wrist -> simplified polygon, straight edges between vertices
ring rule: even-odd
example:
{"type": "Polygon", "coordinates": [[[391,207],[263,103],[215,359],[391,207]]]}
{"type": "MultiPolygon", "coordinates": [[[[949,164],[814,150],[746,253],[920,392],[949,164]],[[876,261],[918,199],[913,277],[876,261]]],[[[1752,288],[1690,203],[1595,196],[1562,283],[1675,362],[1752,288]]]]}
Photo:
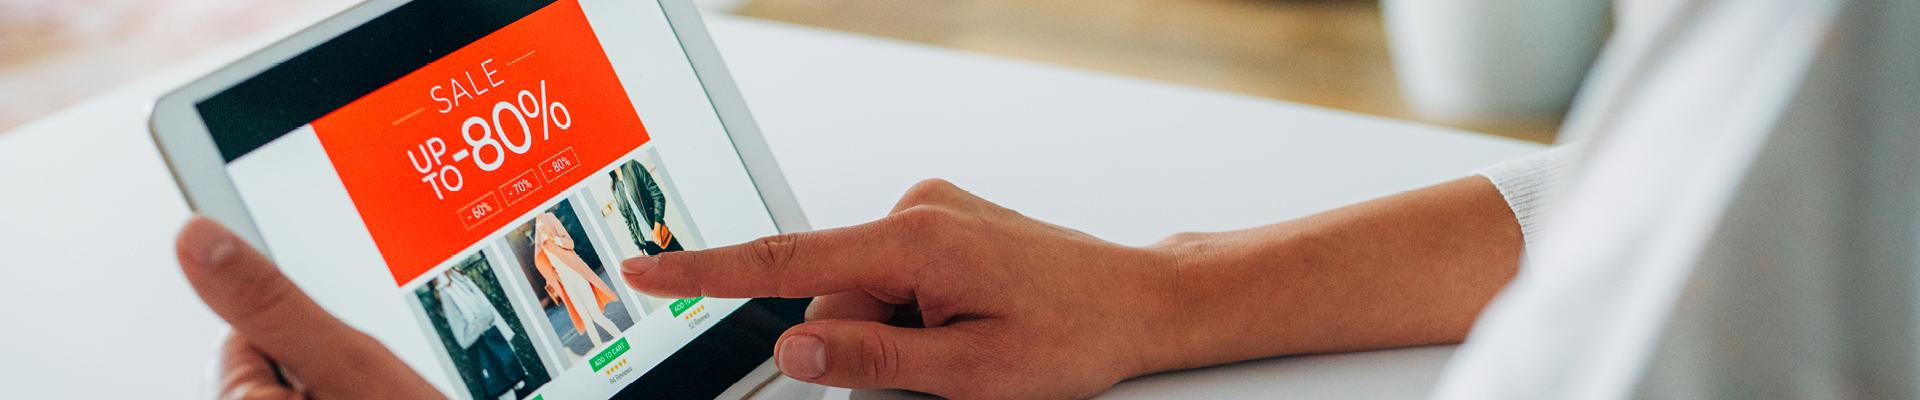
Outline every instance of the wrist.
{"type": "Polygon", "coordinates": [[[1297,336],[1287,328],[1300,326],[1285,309],[1304,311],[1310,304],[1297,304],[1308,295],[1300,287],[1311,280],[1311,271],[1328,258],[1310,228],[1299,223],[1285,223],[1235,232],[1177,234],[1146,248],[1163,258],[1163,283],[1153,293],[1163,306],[1156,309],[1164,314],[1157,320],[1155,351],[1147,352],[1143,374],[1192,368],[1302,352],[1297,336]]]}
{"type": "Polygon", "coordinates": [[[1114,299],[1128,303],[1123,308],[1131,311],[1129,335],[1122,336],[1127,340],[1116,344],[1131,351],[1118,351],[1111,355],[1124,357],[1114,364],[1121,380],[1181,368],[1192,332],[1188,327],[1194,302],[1190,298],[1193,294],[1182,282],[1188,249],[1165,246],[1164,242],[1157,245],[1128,249],[1136,262],[1130,264],[1136,267],[1123,269],[1133,275],[1114,281],[1134,283],[1127,289],[1109,291],[1119,296],[1114,299]]]}

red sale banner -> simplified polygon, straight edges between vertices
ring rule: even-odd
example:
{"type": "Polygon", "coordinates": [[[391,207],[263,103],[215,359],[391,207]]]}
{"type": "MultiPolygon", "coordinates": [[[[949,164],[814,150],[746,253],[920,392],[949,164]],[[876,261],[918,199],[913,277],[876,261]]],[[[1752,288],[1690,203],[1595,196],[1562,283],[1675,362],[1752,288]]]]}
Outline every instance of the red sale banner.
{"type": "Polygon", "coordinates": [[[404,77],[312,123],[316,133],[399,286],[403,285],[537,206],[650,140],[576,0],[560,1],[404,77]]]}

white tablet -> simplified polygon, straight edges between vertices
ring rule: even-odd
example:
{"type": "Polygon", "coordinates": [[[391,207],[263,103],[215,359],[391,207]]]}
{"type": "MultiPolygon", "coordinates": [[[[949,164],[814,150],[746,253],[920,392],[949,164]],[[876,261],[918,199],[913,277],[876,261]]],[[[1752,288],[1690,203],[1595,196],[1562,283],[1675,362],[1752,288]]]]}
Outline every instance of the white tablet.
{"type": "Polygon", "coordinates": [[[806,300],[651,297],[625,287],[618,270],[621,259],[663,252],[707,248],[808,228],[690,3],[683,0],[380,0],[356,7],[167,95],[153,107],[153,133],[191,205],[264,248],[294,281],[326,309],[378,339],[450,397],[479,399],[688,398],[742,397],[775,373],[769,362],[776,337],[800,319],[806,300]]]}

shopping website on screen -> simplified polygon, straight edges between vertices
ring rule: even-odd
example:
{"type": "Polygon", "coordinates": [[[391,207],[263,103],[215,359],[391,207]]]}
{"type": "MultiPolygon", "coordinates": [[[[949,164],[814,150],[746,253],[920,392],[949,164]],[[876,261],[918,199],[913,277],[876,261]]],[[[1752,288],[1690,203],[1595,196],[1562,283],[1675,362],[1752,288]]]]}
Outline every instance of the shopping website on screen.
{"type": "Polygon", "coordinates": [[[598,398],[616,392],[741,305],[743,300],[652,297],[627,288],[618,272],[621,259],[746,241],[776,232],[677,41],[653,2],[562,0],[532,13],[229,163],[229,174],[273,255],[291,277],[328,309],[379,339],[447,393],[463,398],[598,398]]]}

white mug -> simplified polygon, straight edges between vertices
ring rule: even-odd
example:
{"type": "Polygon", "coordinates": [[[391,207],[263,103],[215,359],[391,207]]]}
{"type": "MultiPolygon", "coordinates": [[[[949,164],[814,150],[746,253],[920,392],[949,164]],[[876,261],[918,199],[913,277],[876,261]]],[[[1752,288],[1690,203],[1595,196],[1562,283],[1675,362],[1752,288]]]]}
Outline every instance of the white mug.
{"type": "Polygon", "coordinates": [[[1423,118],[1442,122],[1461,123],[1493,121],[1555,119],[1564,114],[1608,35],[1610,2],[1606,0],[1384,0],[1383,9],[1392,54],[1402,90],[1411,110],[1423,118]]]}

